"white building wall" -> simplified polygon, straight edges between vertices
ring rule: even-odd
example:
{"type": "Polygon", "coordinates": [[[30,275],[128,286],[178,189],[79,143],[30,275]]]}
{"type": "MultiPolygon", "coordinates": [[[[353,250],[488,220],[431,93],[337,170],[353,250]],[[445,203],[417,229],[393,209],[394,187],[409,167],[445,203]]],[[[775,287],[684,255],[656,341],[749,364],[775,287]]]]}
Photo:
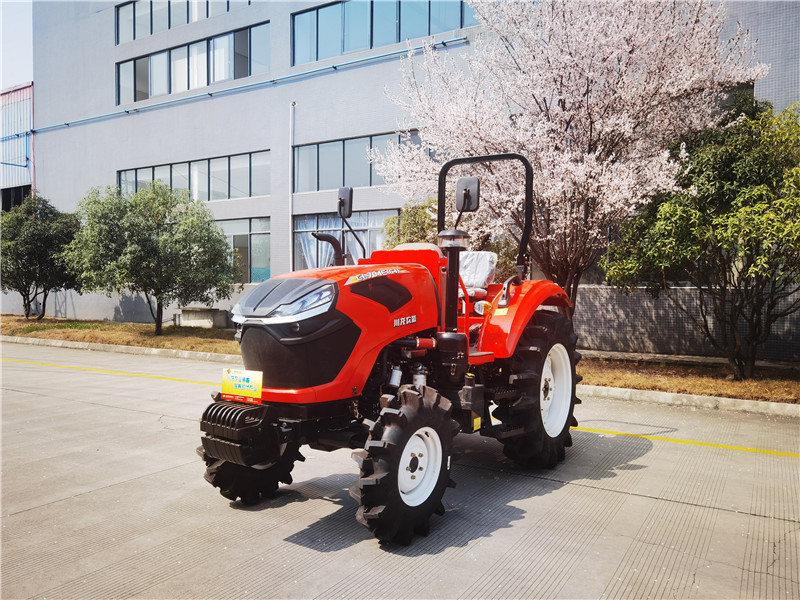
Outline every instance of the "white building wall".
{"type": "MultiPolygon", "coordinates": [[[[335,190],[292,194],[292,146],[391,132],[407,124],[401,111],[386,97],[385,88],[397,89],[400,79],[400,56],[379,57],[406,48],[405,42],[291,67],[291,14],[324,3],[312,1],[254,1],[251,5],[119,45],[115,43],[116,2],[33,0],[35,108],[36,189],[62,210],[73,211],[92,186],[116,185],[118,171],[265,150],[271,151],[271,195],[207,203],[217,220],[269,216],[271,228],[271,273],[278,274],[291,270],[292,215],[333,212],[335,204],[335,190]],[[271,71],[267,73],[120,106],[116,105],[116,63],[264,22],[270,21],[271,71]],[[306,75],[309,71],[359,59],[370,59],[357,65],[306,75]],[[265,85],[228,93],[215,94],[233,87],[261,83],[265,85]],[[290,106],[294,103],[293,141],[290,137],[290,106]]],[[[769,2],[749,0],[729,2],[730,25],[739,20],[760,39],[759,59],[774,63],[768,79],[756,88],[757,94],[775,102],[777,109],[800,98],[797,79],[800,68],[797,36],[800,2],[769,2]]],[[[115,301],[90,295],[60,299],[58,316],[115,318],[115,301]]],[[[355,210],[397,209],[403,201],[378,187],[355,189],[355,210]]],[[[434,35],[434,42],[466,36],[467,40],[439,51],[465,57],[479,28],[473,27],[434,35]]],[[[121,311],[142,321],[150,319],[146,311],[121,311]]],[[[14,304],[4,297],[3,311],[14,304]]]]}

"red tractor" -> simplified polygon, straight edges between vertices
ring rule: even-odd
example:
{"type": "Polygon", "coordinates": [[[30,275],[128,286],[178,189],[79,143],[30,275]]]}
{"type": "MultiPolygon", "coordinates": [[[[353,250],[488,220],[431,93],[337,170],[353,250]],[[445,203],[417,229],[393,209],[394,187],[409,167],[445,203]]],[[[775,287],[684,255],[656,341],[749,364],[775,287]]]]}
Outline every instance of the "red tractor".
{"type": "MultiPolygon", "coordinates": [[[[272,278],[250,291],[233,309],[245,371],[225,370],[222,390],[201,417],[202,447],[198,449],[207,466],[205,478],[227,499],[250,504],[274,494],[280,482],[291,483],[291,471],[303,445],[326,451],[350,447],[361,473],[350,494],[360,505],[355,517],[379,539],[408,544],[416,533],[426,535],[432,513],[444,514],[442,498],[450,480],[452,442],[456,433],[478,433],[501,441],[506,456],[526,467],[551,468],[564,458],[574,420],[577,351],[571,320],[546,307],[569,307],[568,295],[552,281],[526,281],[526,251],[532,223],[532,166],[518,153],[450,160],[439,173],[438,208],[439,244],[404,244],[390,250],[377,250],[356,265],[346,265],[337,239],[319,233],[319,238],[334,244],[335,266],[294,272],[272,278]],[[496,254],[467,251],[468,233],[444,229],[446,175],[453,165],[518,159],[526,169],[525,219],[517,262],[517,275],[501,283],[493,283],[496,254]]],[[[458,180],[456,200],[459,216],[479,208],[479,180],[470,176],[458,180]]],[[[341,188],[338,209],[346,224],[352,209],[352,188],[341,188]]]]}

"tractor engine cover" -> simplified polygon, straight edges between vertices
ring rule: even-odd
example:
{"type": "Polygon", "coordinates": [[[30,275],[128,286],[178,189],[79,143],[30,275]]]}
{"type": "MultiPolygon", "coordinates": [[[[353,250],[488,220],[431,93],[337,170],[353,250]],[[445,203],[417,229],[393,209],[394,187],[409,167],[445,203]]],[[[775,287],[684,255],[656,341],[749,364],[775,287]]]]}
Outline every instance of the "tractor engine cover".
{"type": "Polygon", "coordinates": [[[252,290],[241,299],[233,311],[233,319],[241,326],[238,335],[245,369],[262,371],[263,392],[261,401],[302,403],[332,401],[357,396],[365,383],[380,351],[391,342],[424,330],[436,328],[439,318],[439,297],[430,271],[417,264],[362,265],[335,267],[296,272],[272,278],[252,290]],[[306,390],[314,387],[313,397],[295,393],[291,395],[280,391],[306,390]]]}

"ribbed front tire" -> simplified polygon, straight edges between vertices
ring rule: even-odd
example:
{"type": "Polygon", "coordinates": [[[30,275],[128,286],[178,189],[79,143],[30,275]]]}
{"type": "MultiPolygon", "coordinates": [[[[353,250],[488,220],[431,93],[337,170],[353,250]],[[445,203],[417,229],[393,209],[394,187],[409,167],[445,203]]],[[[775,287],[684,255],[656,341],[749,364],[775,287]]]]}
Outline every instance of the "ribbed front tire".
{"type": "Polygon", "coordinates": [[[449,476],[452,440],[460,427],[451,417],[452,407],[450,401],[443,397],[434,388],[424,387],[419,390],[412,386],[401,386],[396,396],[386,395],[381,398],[382,409],[377,421],[364,421],[369,430],[369,437],[364,449],[353,453],[354,460],[359,464],[360,478],[350,489],[351,496],[361,504],[355,517],[381,541],[393,541],[407,546],[415,534],[426,535],[429,529],[429,519],[432,514],[444,514],[442,498],[446,488],[454,486],[449,476]]]}
{"type": "Polygon", "coordinates": [[[207,466],[204,478],[213,486],[218,488],[222,496],[234,502],[239,498],[244,505],[256,505],[260,500],[274,496],[280,483],[291,484],[292,480],[291,472],[297,459],[304,462],[305,458],[299,451],[299,444],[289,443],[285,447],[279,460],[272,466],[262,469],[237,464],[211,457],[204,456],[207,466]]]}

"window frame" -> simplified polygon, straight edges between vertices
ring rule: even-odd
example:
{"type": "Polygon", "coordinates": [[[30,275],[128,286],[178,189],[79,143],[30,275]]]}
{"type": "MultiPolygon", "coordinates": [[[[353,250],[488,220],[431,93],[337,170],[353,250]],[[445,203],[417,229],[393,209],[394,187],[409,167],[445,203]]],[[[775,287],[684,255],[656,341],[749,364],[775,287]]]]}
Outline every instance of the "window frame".
{"type": "Polygon", "coordinates": [[[183,93],[190,90],[196,90],[216,84],[268,73],[271,67],[270,37],[271,33],[271,21],[265,21],[191,42],[171,47],[116,63],[117,74],[116,81],[116,106],[121,105],[121,82],[120,69],[129,62],[133,63],[134,74],[133,79],[133,102],[141,102],[154,97],[183,93]],[[153,58],[162,54],[167,54],[167,93],[156,96],[150,93],[151,85],[151,71],[149,66],[153,58]],[[214,42],[226,37],[231,38],[229,60],[231,69],[230,76],[223,79],[215,79],[214,42]],[[264,27],[267,70],[253,73],[253,54],[252,49],[253,29],[264,27]],[[173,54],[185,50],[186,60],[186,89],[173,90],[173,54]],[[247,34],[247,73],[236,77],[236,38],[243,33],[247,34]],[[137,63],[144,60],[148,62],[147,83],[147,97],[137,97],[137,87],[140,83],[136,70],[137,63]],[[195,66],[202,55],[204,60],[200,59],[199,69],[195,66]],[[197,75],[197,81],[193,84],[194,76],[197,75]]]}

